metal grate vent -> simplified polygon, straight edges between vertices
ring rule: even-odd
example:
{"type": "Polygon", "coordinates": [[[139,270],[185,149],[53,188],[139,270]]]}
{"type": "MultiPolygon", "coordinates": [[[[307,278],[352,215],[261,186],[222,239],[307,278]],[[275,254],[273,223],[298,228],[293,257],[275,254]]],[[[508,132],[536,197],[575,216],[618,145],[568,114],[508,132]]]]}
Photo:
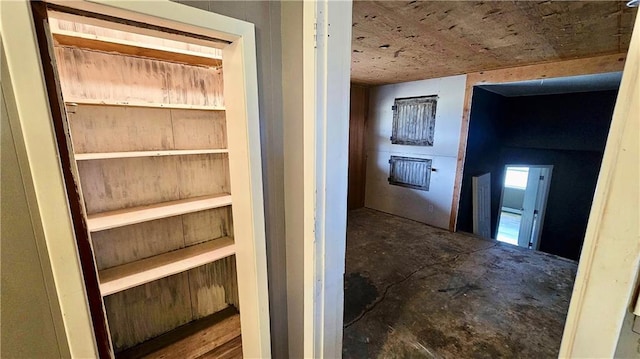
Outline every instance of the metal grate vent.
{"type": "Polygon", "coordinates": [[[436,114],[437,96],[429,96],[413,98],[395,99],[393,109],[394,113],[392,135],[391,140],[392,144],[424,146],[433,146],[434,138],[434,131],[436,114]]]}
{"type": "Polygon", "coordinates": [[[405,187],[427,191],[429,190],[430,176],[432,168],[432,159],[427,159],[395,156],[391,156],[389,161],[390,165],[389,176],[388,180],[390,184],[405,187]]]}

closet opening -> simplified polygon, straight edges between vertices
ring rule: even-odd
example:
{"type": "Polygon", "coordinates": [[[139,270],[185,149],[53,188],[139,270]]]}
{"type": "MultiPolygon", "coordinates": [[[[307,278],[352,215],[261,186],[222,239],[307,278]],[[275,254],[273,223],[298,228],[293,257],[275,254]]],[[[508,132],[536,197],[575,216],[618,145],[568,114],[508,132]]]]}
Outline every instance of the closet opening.
{"type": "Polygon", "coordinates": [[[32,5],[57,142],[98,351],[101,357],[133,358],[151,355],[167,357],[242,357],[246,322],[249,353],[262,345],[252,337],[266,324],[250,305],[266,298],[266,293],[251,294],[266,278],[251,272],[238,278],[238,266],[255,266],[256,257],[266,254],[249,251],[236,258],[236,249],[264,242],[263,221],[248,214],[262,204],[262,193],[251,187],[249,178],[260,163],[249,163],[249,152],[259,147],[259,142],[250,146],[246,127],[256,125],[248,117],[246,100],[224,101],[243,91],[244,79],[233,49],[223,56],[226,46],[239,46],[227,40],[181,31],[168,20],[165,27],[42,3],[32,5]],[[241,302],[245,303],[248,313],[241,326],[241,302]],[[224,73],[227,58],[232,58],[231,75],[224,73]]]}

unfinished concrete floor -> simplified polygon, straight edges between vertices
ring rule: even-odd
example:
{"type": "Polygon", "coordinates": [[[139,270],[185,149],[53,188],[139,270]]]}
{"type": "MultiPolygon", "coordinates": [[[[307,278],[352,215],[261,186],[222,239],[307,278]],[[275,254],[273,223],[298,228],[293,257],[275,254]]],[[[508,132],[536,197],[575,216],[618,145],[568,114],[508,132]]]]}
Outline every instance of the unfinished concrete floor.
{"type": "Polygon", "coordinates": [[[349,213],[348,222],[345,288],[345,323],[343,349],[343,358],[548,358],[557,357],[576,270],[577,263],[554,256],[463,234],[451,233],[409,220],[368,209],[359,209],[349,213]]]}

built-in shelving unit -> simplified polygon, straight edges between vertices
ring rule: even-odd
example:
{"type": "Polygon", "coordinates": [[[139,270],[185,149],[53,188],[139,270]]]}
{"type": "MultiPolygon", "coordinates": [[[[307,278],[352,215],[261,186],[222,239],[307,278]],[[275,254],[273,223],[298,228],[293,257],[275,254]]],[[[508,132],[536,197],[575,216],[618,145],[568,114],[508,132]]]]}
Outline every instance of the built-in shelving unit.
{"type": "Polygon", "coordinates": [[[113,348],[117,357],[138,357],[149,355],[156,357],[239,357],[242,353],[235,258],[236,248],[234,238],[227,130],[220,50],[200,45],[156,38],[81,22],[83,18],[67,14],[51,22],[57,68],[67,112],[68,142],[73,151],[76,181],[79,185],[88,230],[113,348]]]}

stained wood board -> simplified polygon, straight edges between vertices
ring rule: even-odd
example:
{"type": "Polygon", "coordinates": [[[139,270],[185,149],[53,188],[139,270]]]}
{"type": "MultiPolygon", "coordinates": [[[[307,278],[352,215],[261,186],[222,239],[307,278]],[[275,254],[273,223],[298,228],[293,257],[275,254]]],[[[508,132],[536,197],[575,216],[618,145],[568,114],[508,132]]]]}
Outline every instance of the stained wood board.
{"type": "Polygon", "coordinates": [[[366,147],[365,143],[366,135],[367,118],[369,101],[369,88],[358,86],[352,84],[351,89],[350,108],[349,145],[348,210],[364,207],[366,174],[366,147]]]}
{"type": "Polygon", "coordinates": [[[219,347],[214,349],[211,351],[202,355],[197,359],[239,359],[243,358],[242,347],[242,339],[240,335],[239,337],[235,338],[219,347]]]}
{"type": "Polygon", "coordinates": [[[223,107],[222,71],[218,70],[162,61],[87,50],[82,49],[56,46],[55,51],[58,60],[58,69],[64,100],[80,101],[83,99],[110,102],[125,102],[159,104],[169,104],[223,107]]]}
{"type": "MultiPolygon", "coordinates": [[[[201,196],[219,196],[229,193],[228,160],[226,155],[207,155],[144,157],[89,161],[79,161],[78,166],[87,212],[90,216],[89,221],[91,223],[98,213],[114,211],[138,211],[130,208],[186,199],[201,196]]],[[[118,216],[130,224],[134,223],[120,215],[118,216]]],[[[188,205],[182,205],[179,210],[189,209],[188,205]]],[[[101,219],[112,215],[102,214],[101,219]]],[[[156,210],[153,215],[162,215],[156,210]]],[[[147,218],[149,211],[141,218],[147,218]]],[[[182,214],[173,212],[169,215],[182,214]]],[[[96,228],[90,224],[90,229],[96,228]]]]}
{"type": "Polygon", "coordinates": [[[92,233],[91,237],[97,269],[102,270],[132,262],[179,249],[184,247],[184,240],[181,216],[171,217],[92,233]]]}
{"type": "Polygon", "coordinates": [[[102,270],[175,250],[189,246],[224,237],[233,236],[230,211],[230,207],[223,207],[145,222],[91,233],[92,244],[98,270],[102,270]]]}
{"type": "Polygon", "coordinates": [[[233,229],[231,212],[231,208],[227,206],[219,208],[191,213],[181,216],[182,222],[182,229],[184,237],[184,242],[185,246],[197,244],[210,240],[226,236],[233,237],[233,229]]]}
{"type": "Polygon", "coordinates": [[[191,304],[189,295],[188,276],[185,272],[168,277],[137,287],[105,297],[104,302],[113,344],[116,352],[128,348],[192,321],[191,304]]]}
{"type": "Polygon", "coordinates": [[[227,140],[226,136],[227,130],[225,113],[221,111],[201,111],[172,109],[171,112],[172,125],[174,136],[174,149],[199,149],[222,148],[227,148],[227,140]]]}
{"type": "Polygon", "coordinates": [[[125,351],[115,354],[118,359],[139,358],[195,358],[208,353],[221,347],[221,352],[226,352],[225,348],[238,345],[238,338],[240,338],[240,323],[238,313],[232,306],[222,311],[180,327],[151,340],[125,351]],[[204,341],[204,346],[198,344],[197,337],[204,341]]]}
{"type": "Polygon", "coordinates": [[[192,310],[194,319],[202,318],[221,310],[229,304],[239,309],[236,267],[235,262],[235,256],[230,256],[219,260],[193,269],[188,272],[191,292],[192,310]]]}
{"type": "Polygon", "coordinates": [[[189,336],[163,348],[144,358],[181,358],[190,359],[197,358],[232,340],[240,336],[240,319],[239,315],[234,315],[212,326],[206,328],[202,330],[195,335],[189,336]]]}
{"type": "Polygon", "coordinates": [[[74,106],[66,105],[74,152],[78,154],[97,152],[110,152],[131,151],[168,150],[173,149],[173,135],[170,111],[161,109],[132,107],[124,107],[85,105],[74,106]]]}

